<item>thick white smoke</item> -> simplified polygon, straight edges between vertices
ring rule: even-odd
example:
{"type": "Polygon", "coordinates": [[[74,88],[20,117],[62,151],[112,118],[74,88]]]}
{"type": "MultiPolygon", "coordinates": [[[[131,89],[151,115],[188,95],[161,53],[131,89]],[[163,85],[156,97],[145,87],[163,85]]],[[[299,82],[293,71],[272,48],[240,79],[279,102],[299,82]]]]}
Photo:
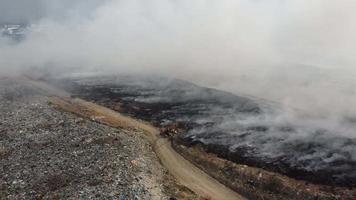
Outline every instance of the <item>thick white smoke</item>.
{"type": "Polygon", "coordinates": [[[185,79],[208,86],[220,88],[237,93],[242,93],[278,101],[288,106],[306,111],[309,116],[326,119],[324,123],[330,125],[329,121],[340,121],[346,117],[351,120],[356,116],[355,86],[356,40],[354,36],[356,32],[356,2],[352,0],[327,1],[323,0],[272,0],[268,1],[256,0],[221,0],[217,1],[203,0],[108,0],[101,3],[92,3],[88,6],[67,1],[45,1],[41,5],[45,10],[44,15],[34,17],[35,28],[26,37],[24,41],[14,44],[3,39],[0,40],[0,70],[2,74],[8,71],[22,71],[31,67],[40,67],[49,70],[67,68],[124,73],[134,72],[148,74],[161,74],[185,79]],[[60,7],[67,11],[64,16],[53,11],[60,7]]]}

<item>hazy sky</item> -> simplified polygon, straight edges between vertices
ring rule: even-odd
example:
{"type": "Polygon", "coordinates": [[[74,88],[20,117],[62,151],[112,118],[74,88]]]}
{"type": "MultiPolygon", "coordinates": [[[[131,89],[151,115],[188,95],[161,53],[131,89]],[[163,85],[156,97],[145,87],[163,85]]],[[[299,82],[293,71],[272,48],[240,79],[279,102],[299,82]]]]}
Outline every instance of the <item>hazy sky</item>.
{"type": "Polygon", "coordinates": [[[26,22],[32,20],[36,20],[43,16],[44,15],[44,11],[43,6],[41,2],[41,0],[30,0],[26,1],[20,0],[1,0],[0,3],[0,23],[13,22],[17,23],[18,22],[26,22]]]}
{"type": "Polygon", "coordinates": [[[77,13],[83,16],[87,15],[87,16],[94,12],[95,8],[99,5],[103,4],[108,0],[0,0],[0,23],[26,23],[35,22],[41,19],[46,18],[50,18],[58,20],[75,15],[77,13]]]}

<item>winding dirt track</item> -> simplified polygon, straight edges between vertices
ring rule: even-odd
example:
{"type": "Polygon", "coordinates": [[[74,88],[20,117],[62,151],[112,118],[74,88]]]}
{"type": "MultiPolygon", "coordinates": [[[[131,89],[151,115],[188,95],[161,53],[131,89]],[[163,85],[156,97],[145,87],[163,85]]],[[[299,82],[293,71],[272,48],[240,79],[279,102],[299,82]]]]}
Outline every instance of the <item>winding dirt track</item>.
{"type": "Polygon", "coordinates": [[[147,123],[125,116],[117,112],[107,108],[78,98],[74,99],[69,97],[67,93],[56,88],[49,86],[42,82],[33,81],[29,81],[29,83],[52,97],[50,99],[53,104],[59,109],[76,114],[107,125],[118,128],[135,129],[143,130],[145,134],[149,137],[150,141],[154,148],[155,152],[160,159],[162,163],[168,170],[179,182],[192,190],[202,197],[209,199],[220,200],[237,200],[246,199],[217,181],[195,166],[185,159],[172,148],[169,140],[159,137],[159,130],[151,125],[147,123]]]}

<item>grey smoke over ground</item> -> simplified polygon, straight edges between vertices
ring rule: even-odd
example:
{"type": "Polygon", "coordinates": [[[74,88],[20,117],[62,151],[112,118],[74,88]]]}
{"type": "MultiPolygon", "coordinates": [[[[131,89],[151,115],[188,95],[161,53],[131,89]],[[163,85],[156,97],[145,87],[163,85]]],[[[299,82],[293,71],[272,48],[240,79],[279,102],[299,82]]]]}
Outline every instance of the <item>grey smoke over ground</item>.
{"type": "MultiPolygon", "coordinates": [[[[4,0],[0,5],[0,21],[33,23],[35,28],[27,34],[25,40],[17,44],[10,43],[5,39],[0,39],[0,73],[23,72],[33,67],[54,71],[65,68],[87,71],[97,71],[111,73],[138,73],[171,76],[188,80],[207,86],[219,88],[236,93],[243,93],[280,102],[293,110],[291,119],[300,119],[300,113],[315,120],[309,122],[340,129],[345,128],[343,121],[354,123],[356,116],[355,81],[356,27],[355,1],[349,0],[330,1],[320,0],[311,1],[305,0],[273,0],[269,1],[253,0],[222,0],[218,1],[198,0],[194,1],[186,0],[175,1],[171,0],[118,0],[94,1],[44,1],[38,0],[29,2],[4,0]]],[[[348,131],[347,136],[356,136],[348,131]]]]}
{"type": "Polygon", "coordinates": [[[356,128],[347,131],[346,127],[350,128],[351,124],[344,123],[344,127],[332,127],[335,121],[330,120],[328,125],[326,119],[308,119],[292,116],[290,112],[285,112],[279,108],[277,104],[257,99],[253,100],[219,90],[205,88],[180,80],[158,77],[121,76],[117,75],[101,76],[97,74],[73,74],[70,76],[54,77],[54,83],[69,90],[73,96],[96,102],[114,109],[120,104],[120,112],[152,123],[160,127],[174,124],[185,130],[178,136],[187,146],[199,144],[206,148],[208,152],[216,153],[220,157],[236,162],[264,168],[279,172],[292,177],[319,183],[348,186],[355,185],[356,171],[356,138],[352,139],[346,135],[356,128]]]}

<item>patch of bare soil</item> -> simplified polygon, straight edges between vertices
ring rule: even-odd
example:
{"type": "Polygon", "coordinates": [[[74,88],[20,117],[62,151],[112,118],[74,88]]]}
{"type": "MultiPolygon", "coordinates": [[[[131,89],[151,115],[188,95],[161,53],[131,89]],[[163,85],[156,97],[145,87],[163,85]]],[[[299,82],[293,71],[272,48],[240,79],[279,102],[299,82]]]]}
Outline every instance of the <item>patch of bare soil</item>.
{"type": "MultiPolygon", "coordinates": [[[[159,137],[159,130],[151,125],[145,123],[120,114],[107,108],[79,99],[74,99],[66,97],[54,97],[50,99],[54,106],[68,112],[74,113],[80,116],[89,118],[93,120],[113,127],[138,130],[143,130],[151,142],[154,147],[154,150],[163,165],[178,181],[180,183],[198,194],[201,199],[214,199],[218,200],[223,199],[236,200],[244,198],[226,187],[197,168],[182,157],[172,149],[169,140],[159,137]]],[[[180,194],[191,191],[186,189],[184,190],[180,190],[180,194]]],[[[181,198],[185,198],[185,196],[181,196],[181,198]]]]}
{"type": "Polygon", "coordinates": [[[321,200],[351,200],[356,199],[356,188],[350,188],[327,186],[311,184],[304,181],[295,180],[279,174],[271,172],[258,168],[250,167],[246,165],[240,165],[220,158],[215,155],[206,152],[203,147],[199,146],[188,147],[184,145],[176,138],[172,143],[174,149],[201,169],[224,184],[250,199],[273,200],[286,200],[284,199],[299,200],[301,199],[306,200],[312,200],[316,199],[321,200]]]}

